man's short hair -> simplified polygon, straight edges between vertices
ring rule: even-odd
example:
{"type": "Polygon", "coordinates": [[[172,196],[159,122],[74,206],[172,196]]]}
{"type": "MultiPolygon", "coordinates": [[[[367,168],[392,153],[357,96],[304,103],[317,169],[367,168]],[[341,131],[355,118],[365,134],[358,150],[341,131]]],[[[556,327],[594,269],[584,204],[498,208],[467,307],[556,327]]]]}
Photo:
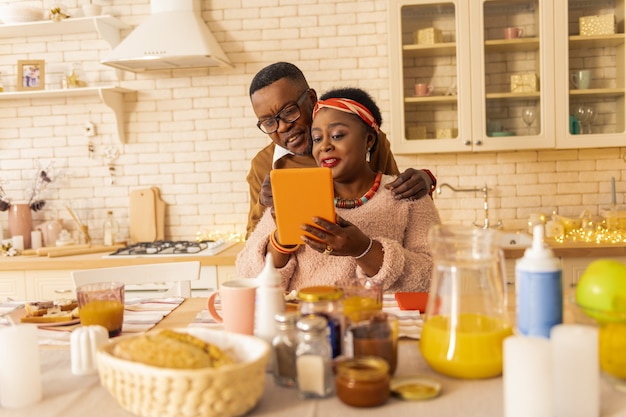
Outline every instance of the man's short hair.
{"type": "Polygon", "coordinates": [[[309,88],[305,76],[299,68],[293,64],[286,62],[276,62],[265,67],[258,72],[254,77],[250,85],[249,94],[251,96],[257,91],[267,86],[268,86],[281,79],[286,78],[291,80],[298,84],[302,84],[303,88],[309,88]]]}

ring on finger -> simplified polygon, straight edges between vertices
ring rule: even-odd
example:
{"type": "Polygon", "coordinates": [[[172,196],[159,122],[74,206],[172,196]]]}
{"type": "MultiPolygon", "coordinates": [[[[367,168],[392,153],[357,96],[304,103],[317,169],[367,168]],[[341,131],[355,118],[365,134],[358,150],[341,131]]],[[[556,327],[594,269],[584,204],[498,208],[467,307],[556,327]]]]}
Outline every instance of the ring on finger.
{"type": "Polygon", "coordinates": [[[327,245],[323,252],[324,255],[330,255],[328,254],[332,253],[333,249],[330,245],[327,245]]]}

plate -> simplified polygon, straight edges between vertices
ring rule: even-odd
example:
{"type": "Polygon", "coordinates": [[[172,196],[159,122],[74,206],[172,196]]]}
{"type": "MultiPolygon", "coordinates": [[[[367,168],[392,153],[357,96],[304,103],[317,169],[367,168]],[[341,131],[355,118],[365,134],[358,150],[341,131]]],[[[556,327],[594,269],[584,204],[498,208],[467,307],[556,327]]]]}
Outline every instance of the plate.
{"type": "Polygon", "coordinates": [[[60,322],[46,323],[33,323],[36,324],[39,328],[54,327],[59,327],[72,325],[80,323],[80,319],[76,318],[69,321],[60,322]]]}
{"type": "Polygon", "coordinates": [[[427,376],[406,376],[393,378],[390,385],[391,392],[396,396],[404,400],[410,400],[410,401],[431,399],[438,396],[441,391],[441,384],[437,381],[427,376]]]}

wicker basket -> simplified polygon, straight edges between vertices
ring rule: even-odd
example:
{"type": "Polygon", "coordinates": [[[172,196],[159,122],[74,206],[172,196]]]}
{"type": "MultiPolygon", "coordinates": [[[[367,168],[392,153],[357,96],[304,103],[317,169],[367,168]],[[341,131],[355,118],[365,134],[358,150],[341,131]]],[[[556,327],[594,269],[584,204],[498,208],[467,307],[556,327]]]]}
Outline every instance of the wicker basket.
{"type": "Polygon", "coordinates": [[[111,354],[115,341],[101,348],[98,352],[98,364],[101,383],[124,409],[143,417],[210,417],[215,416],[226,417],[243,415],[255,406],[263,393],[265,385],[265,373],[270,349],[268,344],[261,339],[255,337],[202,328],[177,329],[177,331],[189,333],[226,350],[238,363],[215,368],[184,370],[160,368],[118,358],[111,354]]]}

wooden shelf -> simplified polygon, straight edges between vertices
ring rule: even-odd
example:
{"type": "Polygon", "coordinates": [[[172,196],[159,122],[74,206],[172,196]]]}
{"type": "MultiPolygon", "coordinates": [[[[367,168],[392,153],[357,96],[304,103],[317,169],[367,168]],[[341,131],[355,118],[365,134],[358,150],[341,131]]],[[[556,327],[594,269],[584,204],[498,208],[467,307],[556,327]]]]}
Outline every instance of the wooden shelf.
{"type": "Polygon", "coordinates": [[[624,88],[608,88],[604,89],[585,89],[581,90],[571,89],[569,93],[571,97],[613,97],[624,96],[625,92],[624,88]]]}
{"type": "Polygon", "coordinates": [[[486,94],[486,99],[490,100],[501,99],[540,99],[540,92],[536,92],[516,93],[511,92],[495,93],[490,93],[486,94]]]}
{"type": "Polygon", "coordinates": [[[409,55],[414,56],[456,56],[456,42],[448,42],[446,43],[439,43],[423,45],[422,44],[418,44],[402,45],[403,52],[409,55]]]}
{"type": "Polygon", "coordinates": [[[613,47],[623,45],[625,41],[625,36],[622,32],[617,34],[604,35],[588,36],[582,36],[578,35],[574,36],[569,36],[569,42],[570,48],[580,49],[584,48],[607,47],[613,47]]]}
{"type": "Polygon", "coordinates": [[[0,100],[21,100],[28,99],[65,98],[77,97],[91,95],[95,95],[99,96],[103,103],[112,110],[115,116],[117,131],[120,142],[125,143],[124,126],[124,94],[133,93],[134,90],[127,89],[114,86],[102,86],[98,87],[91,87],[45,90],[28,91],[10,92],[0,92],[0,100]]]}
{"type": "Polygon", "coordinates": [[[410,103],[415,104],[422,104],[429,103],[427,104],[437,103],[446,104],[453,103],[457,103],[459,97],[455,96],[425,96],[423,97],[405,97],[404,101],[408,104],[410,103]]]}
{"type": "Polygon", "coordinates": [[[104,15],[103,16],[71,18],[56,22],[49,20],[14,24],[0,25],[0,38],[23,37],[45,36],[84,33],[96,30],[100,36],[113,48],[119,44],[120,40],[119,30],[124,29],[130,29],[131,26],[112,16],[104,15]]]}
{"type": "Polygon", "coordinates": [[[485,41],[485,53],[505,53],[514,52],[535,51],[539,50],[540,44],[539,38],[520,38],[516,39],[509,39],[489,40],[485,41]]]}

